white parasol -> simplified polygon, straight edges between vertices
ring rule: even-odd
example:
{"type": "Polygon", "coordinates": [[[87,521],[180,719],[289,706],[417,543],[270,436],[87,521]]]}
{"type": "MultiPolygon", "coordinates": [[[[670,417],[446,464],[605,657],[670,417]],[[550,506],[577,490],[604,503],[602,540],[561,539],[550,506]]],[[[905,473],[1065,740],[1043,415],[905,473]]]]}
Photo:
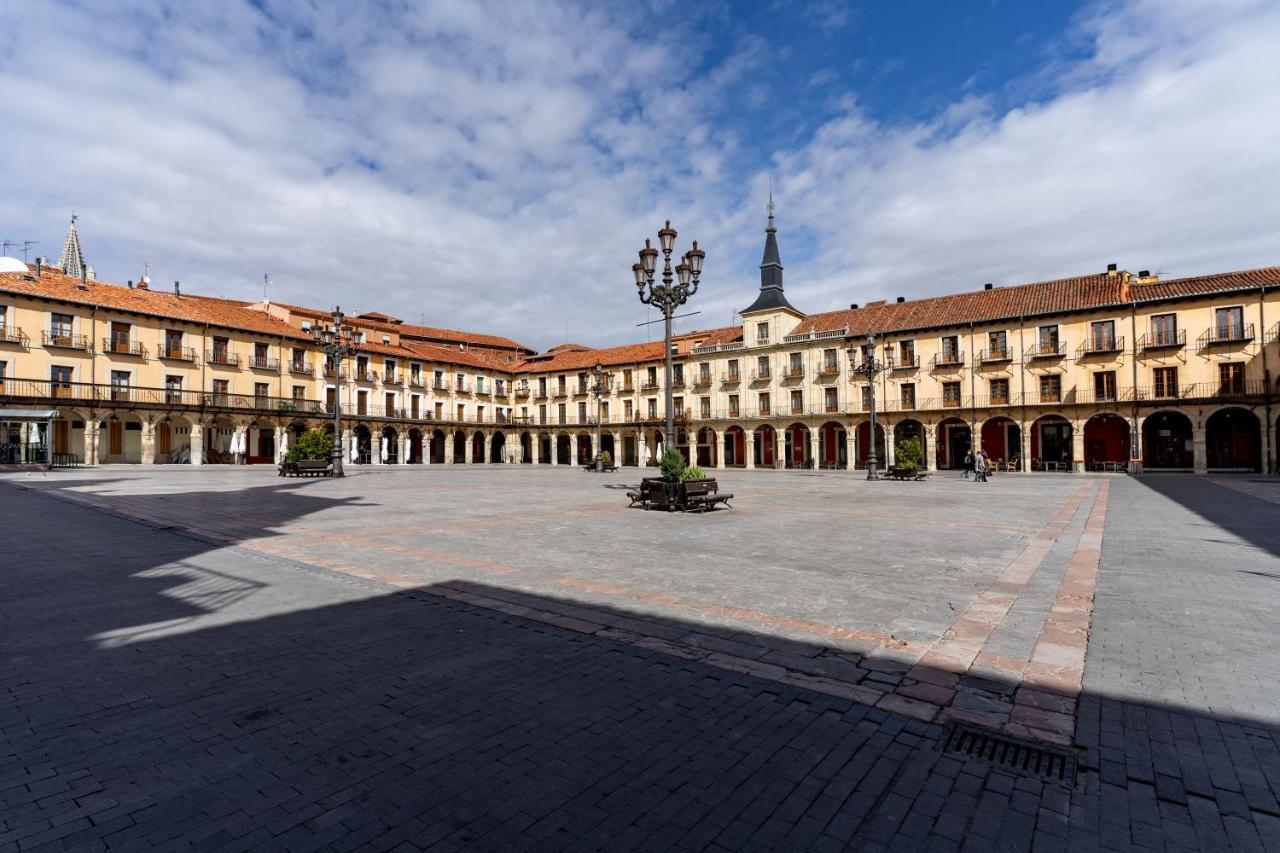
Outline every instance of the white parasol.
{"type": "Polygon", "coordinates": [[[358,443],[357,438],[353,435],[351,439],[350,448],[350,460],[354,465],[358,460],[358,443]]]}
{"type": "Polygon", "coordinates": [[[387,462],[389,458],[389,444],[387,436],[383,436],[381,439],[380,458],[383,463],[387,462]]]}

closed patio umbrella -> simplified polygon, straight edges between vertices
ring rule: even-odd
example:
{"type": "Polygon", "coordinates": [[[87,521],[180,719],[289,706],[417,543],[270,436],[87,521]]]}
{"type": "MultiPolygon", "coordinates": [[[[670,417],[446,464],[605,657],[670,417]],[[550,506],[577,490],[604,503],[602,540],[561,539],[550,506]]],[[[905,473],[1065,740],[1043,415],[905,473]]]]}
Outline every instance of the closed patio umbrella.
{"type": "Polygon", "coordinates": [[[380,457],[381,461],[384,463],[388,462],[389,457],[388,438],[384,435],[381,440],[380,457]]]}
{"type": "Polygon", "coordinates": [[[354,465],[358,460],[358,439],[353,435],[351,439],[350,450],[350,460],[354,465]]]}

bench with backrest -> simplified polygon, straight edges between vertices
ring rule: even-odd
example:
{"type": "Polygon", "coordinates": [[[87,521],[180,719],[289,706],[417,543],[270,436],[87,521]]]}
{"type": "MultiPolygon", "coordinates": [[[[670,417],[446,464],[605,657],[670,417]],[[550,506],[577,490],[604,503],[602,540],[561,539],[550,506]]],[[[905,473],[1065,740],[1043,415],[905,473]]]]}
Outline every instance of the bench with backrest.
{"type": "Polygon", "coordinates": [[[661,500],[665,504],[665,493],[663,489],[663,480],[659,478],[643,478],[638,490],[626,492],[627,496],[630,500],[629,506],[641,505],[644,509],[648,509],[651,502],[655,502],[655,488],[662,493],[661,500]]]}
{"type": "Polygon", "coordinates": [[[713,478],[696,480],[688,480],[681,484],[681,497],[682,509],[703,512],[708,508],[714,508],[717,503],[723,503],[727,507],[732,508],[729,501],[735,496],[731,493],[723,493],[718,491],[718,482],[713,478]]]}
{"type": "Polygon", "coordinates": [[[281,463],[279,469],[279,476],[322,476],[329,477],[333,476],[333,469],[332,460],[298,460],[293,462],[287,461],[281,463]]]}
{"type": "Polygon", "coordinates": [[[907,480],[913,480],[918,481],[926,479],[929,475],[927,469],[921,468],[914,466],[891,466],[886,471],[888,479],[907,480]]]}

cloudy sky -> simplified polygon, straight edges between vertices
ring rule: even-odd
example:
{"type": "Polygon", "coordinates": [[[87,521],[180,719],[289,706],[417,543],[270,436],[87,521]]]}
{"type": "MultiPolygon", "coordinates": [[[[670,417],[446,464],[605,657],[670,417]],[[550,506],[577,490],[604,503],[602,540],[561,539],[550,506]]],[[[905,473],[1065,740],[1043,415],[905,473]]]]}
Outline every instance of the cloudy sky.
{"type": "Polygon", "coordinates": [[[418,3],[25,1],[5,13],[0,73],[6,127],[0,137],[0,239],[41,241],[35,251],[56,257],[72,209],[89,259],[107,281],[138,278],[146,261],[157,284],[180,279],[187,290],[254,300],[269,272],[277,300],[392,313],[412,322],[504,333],[541,349],[561,342],[618,343],[660,334],[630,283],[635,250],[669,218],[680,231],[679,248],[696,238],[708,253],[703,285],[682,328],[724,326],[754,298],[769,177],[773,177],[788,295],[801,310],[821,311],[878,298],[910,297],[1103,270],[1108,262],[1173,276],[1280,263],[1280,5],[1270,0],[1143,0],[1077,4],[992,2],[601,2],[436,0],[418,3]]]}

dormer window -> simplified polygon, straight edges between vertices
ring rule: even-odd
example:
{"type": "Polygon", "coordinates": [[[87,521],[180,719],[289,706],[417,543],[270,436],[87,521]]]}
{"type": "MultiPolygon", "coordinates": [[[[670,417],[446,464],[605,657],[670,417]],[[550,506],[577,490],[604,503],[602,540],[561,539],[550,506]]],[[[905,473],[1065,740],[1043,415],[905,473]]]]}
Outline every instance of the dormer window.
{"type": "Polygon", "coordinates": [[[757,344],[769,344],[769,326],[767,322],[762,322],[757,324],[757,344]]]}

